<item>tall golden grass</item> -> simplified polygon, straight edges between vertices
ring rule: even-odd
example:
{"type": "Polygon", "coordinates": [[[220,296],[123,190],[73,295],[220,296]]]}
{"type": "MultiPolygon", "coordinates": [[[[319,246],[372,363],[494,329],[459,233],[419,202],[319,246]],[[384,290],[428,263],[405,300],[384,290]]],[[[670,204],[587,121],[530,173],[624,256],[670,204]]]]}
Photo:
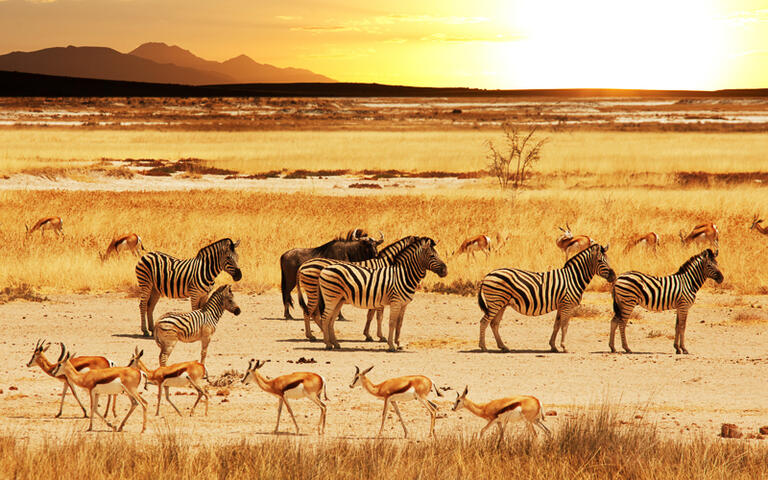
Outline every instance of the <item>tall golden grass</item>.
{"type": "MultiPolygon", "coordinates": [[[[41,128],[37,129],[0,129],[0,175],[23,171],[40,173],[46,169],[78,166],[104,158],[157,158],[161,159],[200,158],[216,166],[246,173],[256,173],[285,169],[342,169],[359,170],[375,168],[420,171],[445,171],[454,172],[475,171],[485,167],[486,141],[492,138],[498,145],[502,140],[500,130],[420,131],[254,131],[249,132],[215,131],[168,131],[95,130],[41,128]]],[[[542,153],[542,160],[537,170],[543,173],[579,172],[588,174],[693,171],[726,172],[759,169],[764,163],[763,152],[768,151],[768,136],[758,133],[595,132],[587,131],[563,132],[541,131],[541,135],[550,138],[542,153]]]]}
{"type": "Polygon", "coordinates": [[[274,439],[255,441],[245,439],[224,444],[192,444],[172,432],[159,433],[153,441],[128,440],[119,435],[90,437],[80,435],[62,439],[49,438],[37,446],[8,435],[0,436],[0,476],[8,478],[85,478],[94,479],[121,478],[268,478],[272,479],[357,478],[411,478],[434,479],[454,478],[607,479],[744,479],[765,478],[768,473],[768,448],[744,443],[701,438],[690,440],[663,438],[651,424],[625,421],[609,406],[593,411],[586,411],[563,421],[552,437],[533,438],[513,432],[500,441],[494,433],[480,439],[454,435],[423,442],[326,440],[314,443],[300,440],[274,439]]]}
{"type": "MultiPolygon", "coordinates": [[[[245,276],[238,286],[241,291],[260,292],[280,285],[279,257],[287,249],[320,245],[354,226],[383,231],[390,242],[409,234],[428,235],[439,241],[438,250],[448,264],[448,278],[440,279],[430,273],[422,285],[427,289],[452,291],[449,285],[470,282],[475,285],[489,270],[503,266],[542,270],[562,267],[564,255],[555,245],[559,227],[569,222],[575,234],[587,234],[604,244],[611,242],[610,261],[617,273],[633,269],[659,275],[674,273],[685,260],[704,247],[681,247],[678,230],[690,230],[697,222],[716,222],[721,234],[719,261],[726,279],[719,289],[741,293],[766,293],[768,273],[760,260],[767,250],[768,238],[749,230],[751,217],[765,202],[765,192],[756,186],[734,189],[672,190],[614,189],[528,191],[512,196],[492,191],[477,192],[449,191],[436,195],[376,195],[349,197],[312,195],[307,193],[279,194],[234,191],[156,192],[128,192],[6,191],[0,193],[0,243],[0,285],[30,284],[44,293],[126,291],[135,285],[135,257],[128,255],[102,263],[99,257],[115,234],[138,232],[147,248],[189,258],[203,246],[224,236],[242,240],[239,259],[245,276]],[[475,260],[450,255],[466,237],[499,232],[509,240],[487,259],[480,253],[475,260]],[[65,238],[57,239],[49,232],[44,240],[37,233],[25,239],[24,224],[52,214],[63,217],[65,238]],[[622,251],[630,237],[652,230],[661,235],[661,246],[655,255],[640,248],[626,253],[622,251]]],[[[604,281],[596,278],[591,288],[608,289],[604,281]]],[[[704,289],[716,288],[710,281],[704,289]]]]}

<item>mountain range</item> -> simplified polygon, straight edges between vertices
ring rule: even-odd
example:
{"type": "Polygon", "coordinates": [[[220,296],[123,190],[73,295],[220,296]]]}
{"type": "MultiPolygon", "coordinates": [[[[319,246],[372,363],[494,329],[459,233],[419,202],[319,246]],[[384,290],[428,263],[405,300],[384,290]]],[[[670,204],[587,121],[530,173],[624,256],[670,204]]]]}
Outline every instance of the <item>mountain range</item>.
{"type": "Polygon", "coordinates": [[[28,52],[14,52],[0,56],[0,70],[72,77],[172,84],[201,85],[259,83],[315,83],[336,82],[330,78],[304,69],[276,67],[272,65],[259,63],[244,55],[220,62],[203,59],[182,48],[157,42],[143,44],[127,54],[105,47],[57,47],[28,52]]]}

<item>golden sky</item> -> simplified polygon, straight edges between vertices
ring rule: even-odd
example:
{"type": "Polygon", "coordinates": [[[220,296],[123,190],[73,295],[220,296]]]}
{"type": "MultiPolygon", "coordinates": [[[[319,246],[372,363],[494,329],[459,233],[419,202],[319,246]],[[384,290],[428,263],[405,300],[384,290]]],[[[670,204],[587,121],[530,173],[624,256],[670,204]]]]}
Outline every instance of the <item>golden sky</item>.
{"type": "Polygon", "coordinates": [[[306,68],[342,81],[371,82],[428,86],[463,86],[489,88],[545,88],[586,87],[700,89],[768,87],[768,0],[418,0],[358,1],[266,0],[0,0],[0,53],[67,45],[108,46],[126,53],[145,41],[157,41],[178,45],[208,59],[223,60],[243,53],[260,62],[306,68]]]}

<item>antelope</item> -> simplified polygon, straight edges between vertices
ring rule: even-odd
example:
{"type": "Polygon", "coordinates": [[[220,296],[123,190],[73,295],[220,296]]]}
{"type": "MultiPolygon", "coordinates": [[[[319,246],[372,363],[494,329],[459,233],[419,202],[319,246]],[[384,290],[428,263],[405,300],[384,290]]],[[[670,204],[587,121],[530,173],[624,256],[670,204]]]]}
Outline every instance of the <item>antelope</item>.
{"type": "Polygon", "coordinates": [[[709,244],[717,248],[719,244],[719,231],[714,223],[707,223],[696,225],[690,233],[686,237],[682,229],[679,233],[680,238],[684,246],[692,242],[701,243],[709,242],[709,244]]]}
{"type": "MultiPolygon", "coordinates": [[[[31,358],[27,365],[28,368],[36,363],[46,374],[63,382],[63,388],[61,396],[60,408],[55,418],[61,417],[63,410],[64,400],[68,389],[71,389],[73,395],[83,411],[84,418],[88,417],[87,411],[83,405],[71,383],[63,374],[56,376],[52,373],[55,366],[47,360],[45,353],[49,348],[51,344],[43,340],[38,340],[35,349],[31,358]]],[[[112,367],[115,366],[113,362],[101,356],[82,356],[80,357],[72,358],[71,362],[75,369],[82,372],[112,367]]],[[[112,413],[116,418],[116,395],[111,395],[108,399],[104,415],[106,417],[109,412],[110,400],[112,404],[112,413]]]]}
{"type": "Polygon", "coordinates": [[[556,241],[556,245],[565,252],[565,258],[566,262],[572,256],[577,254],[596,243],[591,237],[584,235],[580,235],[574,236],[567,222],[566,223],[566,229],[558,227],[563,233],[556,241]]]}
{"type": "Polygon", "coordinates": [[[47,217],[39,220],[35,223],[31,229],[25,223],[26,232],[26,236],[30,235],[34,232],[38,230],[41,232],[41,237],[44,238],[44,232],[47,230],[51,230],[58,236],[63,235],[63,220],[59,217],[47,217]]]}
{"type": "Polygon", "coordinates": [[[628,243],[624,251],[624,254],[628,252],[639,245],[644,245],[645,247],[654,251],[656,250],[659,244],[660,240],[659,235],[654,232],[650,232],[633,239],[628,243]]]}
{"type": "Polygon", "coordinates": [[[88,431],[93,431],[93,419],[96,415],[114,431],[122,431],[127,420],[139,404],[143,410],[143,423],[141,432],[145,432],[147,416],[147,402],[140,395],[138,389],[143,375],[139,370],[129,367],[114,367],[97,370],[91,370],[85,373],[78,372],[71,361],[72,353],[68,351],[64,344],[61,344],[61,353],[51,375],[57,376],[62,373],[66,376],[67,380],[83,388],[88,390],[91,402],[91,413],[88,431]],[[97,407],[99,394],[114,395],[124,393],[131,399],[131,407],[117,429],[98,413],[97,407]]]}
{"type": "Polygon", "coordinates": [[[505,425],[510,422],[525,421],[529,432],[535,436],[537,433],[533,426],[539,427],[548,435],[552,434],[544,423],[544,417],[540,401],[534,396],[515,396],[494,400],[487,403],[475,403],[467,398],[468,390],[468,385],[462,394],[457,396],[452,410],[456,411],[462,408],[466,408],[472,413],[489,421],[480,431],[478,435],[482,436],[488,428],[495,424],[499,427],[499,441],[503,438],[505,425]]]}
{"type": "Polygon", "coordinates": [[[486,235],[478,235],[464,240],[457,250],[451,255],[459,255],[463,253],[469,258],[470,253],[472,256],[474,260],[476,251],[482,251],[488,259],[491,249],[491,238],[486,235]]]}
{"type": "Polygon", "coordinates": [[[763,219],[758,219],[758,215],[755,215],[752,221],[752,224],[750,228],[751,230],[754,229],[758,232],[764,235],[768,235],[768,227],[764,227],[759,224],[763,222],[763,219]]]}
{"type": "Polygon", "coordinates": [[[100,255],[101,260],[104,261],[108,259],[111,254],[117,255],[122,251],[129,251],[134,253],[134,255],[139,256],[141,251],[146,251],[143,245],[141,237],[133,233],[129,233],[115,238],[110,242],[104,255],[100,255]]]}
{"type": "Polygon", "coordinates": [[[159,415],[163,389],[167,400],[180,416],[184,416],[171,399],[169,392],[170,387],[184,387],[191,386],[197,391],[198,397],[191,409],[190,416],[194,416],[194,411],[201,399],[205,397],[205,415],[208,415],[209,395],[200,384],[200,380],[209,378],[204,364],[194,361],[178,363],[168,366],[161,366],[154,370],[150,370],[141,359],[144,352],[136,347],[128,366],[139,370],[145,374],[148,382],[158,386],[157,408],[155,416],[159,415]]]}
{"type": "Polygon", "coordinates": [[[385,422],[389,405],[391,403],[398,417],[403,428],[406,439],[408,432],[397,405],[398,401],[418,400],[427,410],[430,416],[430,436],[435,437],[434,426],[438,406],[430,401],[427,396],[433,388],[438,398],[443,396],[430,379],[425,376],[419,375],[405,376],[389,379],[376,385],[369,380],[366,375],[372,370],[373,366],[361,372],[359,367],[355,366],[356,371],[350,388],[354,388],[359,385],[373,395],[384,400],[384,407],[380,429],[377,436],[381,436],[385,422]]]}
{"type": "Polygon", "coordinates": [[[277,377],[271,380],[266,379],[258,371],[266,362],[250,359],[246,373],[242,380],[243,384],[257,383],[262,390],[279,398],[277,421],[273,434],[278,433],[281,414],[284,403],[293,421],[297,436],[300,432],[299,427],[296,421],[290,405],[288,399],[295,399],[308,398],[316,404],[321,410],[320,420],[318,425],[319,433],[324,434],[327,408],[320,398],[320,391],[327,402],[326,383],[322,376],[309,372],[297,372],[277,377]]]}

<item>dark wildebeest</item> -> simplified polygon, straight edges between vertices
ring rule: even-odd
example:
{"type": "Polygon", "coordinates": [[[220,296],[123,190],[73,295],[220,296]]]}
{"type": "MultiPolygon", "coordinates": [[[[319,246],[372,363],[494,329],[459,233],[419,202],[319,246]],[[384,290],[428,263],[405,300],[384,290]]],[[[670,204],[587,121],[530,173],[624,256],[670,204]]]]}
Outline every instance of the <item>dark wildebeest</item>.
{"type": "Polygon", "coordinates": [[[294,306],[291,293],[295,287],[298,269],[305,261],[315,258],[326,258],[351,262],[357,262],[367,260],[377,255],[377,248],[383,241],[383,235],[380,231],[380,236],[378,240],[368,237],[364,237],[353,241],[335,239],[325,244],[315,248],[296,248],[283,253],[280,259],[281,273],[281,288],[284,307],[284,317],[292,320],[289,309],[294,306]]]}

